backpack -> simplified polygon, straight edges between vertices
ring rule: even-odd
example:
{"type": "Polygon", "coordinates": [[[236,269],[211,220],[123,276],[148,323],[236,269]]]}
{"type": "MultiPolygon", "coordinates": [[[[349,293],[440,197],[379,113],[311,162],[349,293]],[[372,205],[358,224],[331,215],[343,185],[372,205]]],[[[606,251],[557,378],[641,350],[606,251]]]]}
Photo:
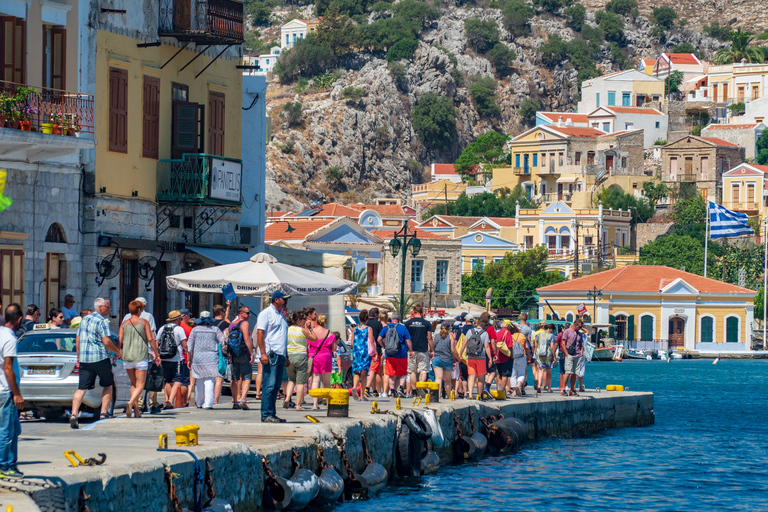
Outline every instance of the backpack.
{"type": "Polygon", "coordinates": [[[546,333],[541,333],[543,334],[537,337],[537,352],[538,356],[542,357],[546,357],[549,352],[550,348],[547,342],[547,337],[546,333]]]}
{"type": "Polygon", "coordinates": [[[568,354],[568,355],[573,356],[576,354],[577,348],[578,338],[579,334],[577,333],[574,337],[573,341],[569,344],[567,339],[566,342],[566,350],[568,354]]]}
{"type": "Polygon", "coordinates": [[[170,359],[177,355],[178,351],[178,348],[175,337],[174,332],[175,325],[169,324],[164,326],[158,341],[158,350],[161,359],[170,359]]]}
{"type": "Polygon", "coordinates": [[[520,358],[525,357],[525,350],[523,346],[515,340],[512,351],[513,359],[518,359],[520,358]]]}
{"type": "Polygon", "coordinates": [[[245,343],[244,338],[242,332],[240,328],[240,324],[237,324],[237,326],[234,330],[229,333],[227,340],[227,348],[230,353],[234,356],[239,356],[243,353],[247,353],[247,346],[245,343]]]}
{"type": "Polygon", "coordinates": [[[401,344],[399,335],[396,328],[397,326],[396,324],[392,324],[388,328],[385,339],[385,349],[387,356],[394,356],[399,352],[401,348],[401,344]]]}
{"type": "Polygon", "coordinates": [[[474,329],[471,334],[467,341],[467,355],[470,357],[475,357],[480,356],[483,352],[482,330],[478,329],[474,329]]]}

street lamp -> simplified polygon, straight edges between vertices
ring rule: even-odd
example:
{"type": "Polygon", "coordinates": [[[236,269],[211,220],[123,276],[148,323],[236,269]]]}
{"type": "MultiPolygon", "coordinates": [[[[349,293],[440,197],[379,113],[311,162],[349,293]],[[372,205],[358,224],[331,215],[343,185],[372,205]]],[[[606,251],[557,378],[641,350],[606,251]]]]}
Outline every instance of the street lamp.
{"type": "Polygon", "coordinates": [[[286,223],[288,226],[285,232],[290,233],[291,233],[296,230],[294,229],[288,221],[284,220],[277,220],[279,221],[275,221],[271,222],[271,224],[286,223]]]}
{"type": "Polygon", "coordinates": [[[597,319],[596,316],[596,302],[598,299],[602,299],[602,290],[598,290],[595,285],[592,290],[587,290],[587,300],[593,300],[593,312],[592,323],[596,323],[597,319]]]}
{"type": "Polygon", "coordinates": [[[425,291],[429,294],[428,311],[432,310],[431,309],[431,305],[432,295],[435,290],[436,290],[436,286],[431,281],[424,287],[424,291],[425,291]]]}
{"type": "Polygon", "coordinates": [[[404,223],[403,227],[395,233],[392,239],[389,243],[390,252],[393,258],[396,258],[402,247],[401,285],[400,300],[400,310],[401,320],[404,316],[404,310],[405,280],[407,248],[410,247],[413,258],[419,255],[421,246],[421,242],[416,236],[415,231],[411,232],[409,231],[407,223],[404,223]]]}

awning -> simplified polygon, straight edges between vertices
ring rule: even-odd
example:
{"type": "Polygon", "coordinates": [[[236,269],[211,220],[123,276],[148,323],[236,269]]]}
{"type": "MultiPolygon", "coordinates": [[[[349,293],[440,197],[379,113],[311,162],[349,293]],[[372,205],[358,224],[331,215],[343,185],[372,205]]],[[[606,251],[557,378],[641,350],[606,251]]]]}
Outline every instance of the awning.
{"type": "Polygon", "coordinates": [[[187,246],[188,249],[217,263],[223,265],[227,264],[247,262],[251,256],[248,252],[240,250],[224,249],[201,247],[193,247],[187,246]]]}
{"type": "Polygon", "coordinates": [[[561,177],[556,180],[557,183],[572,183],[576,182],[577,178],[577,177],[572,176],[568,176],[566,177],[561,177]]]}

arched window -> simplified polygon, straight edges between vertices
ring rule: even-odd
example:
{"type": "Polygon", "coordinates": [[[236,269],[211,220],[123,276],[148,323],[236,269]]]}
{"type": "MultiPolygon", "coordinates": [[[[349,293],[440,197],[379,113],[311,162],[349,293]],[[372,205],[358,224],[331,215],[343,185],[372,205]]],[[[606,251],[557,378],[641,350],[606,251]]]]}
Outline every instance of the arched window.
{"type": "Polygon", "coordinates": [[[53,223],[48,229],[45,239],[45,242],[60,243],[66,243],[66,239],[62,227],[57,223],[53,223]]]}
{"type": "Polygon", "coordinates": [[[739,343],[739,318],[736,316],[731,316],[726,319],[726,332],[725,341],[731,343],[739,343]]]}
{"type": "Polygon", "coordinates": [[[628,331],[627,328],[628,317],[625,315],[615,315],[615,339],[620,340],[626,340],[628,331]]]}
{"type": "Polygon", "coordinates": [[[641,337],[640,341],[653,341],[654,337],[654,318],[650,315],[643,315],[640,319],[640,333],[641,337]]]}
{"type": "Polygon", "coordinates": [[[574,318],[572,313],[568,312],[570,313],[567,313],[565,321],[566,320],[568,322],[573,322],[574,318]]]}
{"type": "Polygon", "coordinates": [[[700,334],[701,342],[706,343],[710,343],[714,342],[714,319],[709,316],[701,317],[700,334]]]}

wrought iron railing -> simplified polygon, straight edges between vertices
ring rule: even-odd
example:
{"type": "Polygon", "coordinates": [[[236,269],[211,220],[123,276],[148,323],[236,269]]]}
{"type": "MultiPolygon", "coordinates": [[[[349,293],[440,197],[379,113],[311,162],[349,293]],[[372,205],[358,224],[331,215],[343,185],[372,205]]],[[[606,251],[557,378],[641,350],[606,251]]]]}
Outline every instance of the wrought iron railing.
{"type": "Polygon", "coordinates": [[[514,167],[514,174],[517,175],[526,175],[530,173],[530,171],[528,167],[514,167]]]}
{"type": "Polygon", "coordinates": [[[6,123],[12,122],[11,117],[14,112],[21,114],[21,118],[31,121],[31,131],[41,131],[43,123],[51,123],[55,116],[77,125],[81,134],[88,134],[92,136],[94,132],[94,97],[90,95],[48,88],[31,87],[38,93],[31,92],[17,99],[17,91],[21,88],[30,86],[22,84],[0,80],[0,115],[6,114],[6,123]]]}
{"type": "Polygon", "coordinates": [[[677,181],[680,182],[695,182],[696,180],[696,175],[694,174],[678,174],[677,177],[677,181]]]}
{"type": "Polygon", "coordinates": [[[184,36],[188,39],[203,39],[207,37],[216,37],[224,39],[230,42],[242,42],[244,33],[243,28],[243,3],[232,0],[160,0],[160,8],[158,34],[176,37],[184,36]]]}
{"type": "Polygon", "coordinates": [[[242,201],[227,201],[210,197],[211,179],[211,160],[218,157],[206,154],[184,154],[181,159],[158,160],[157,189],[157,202],[186,203],[197,203],[202,204],[213,203],[238,204],[242,201]]]}

